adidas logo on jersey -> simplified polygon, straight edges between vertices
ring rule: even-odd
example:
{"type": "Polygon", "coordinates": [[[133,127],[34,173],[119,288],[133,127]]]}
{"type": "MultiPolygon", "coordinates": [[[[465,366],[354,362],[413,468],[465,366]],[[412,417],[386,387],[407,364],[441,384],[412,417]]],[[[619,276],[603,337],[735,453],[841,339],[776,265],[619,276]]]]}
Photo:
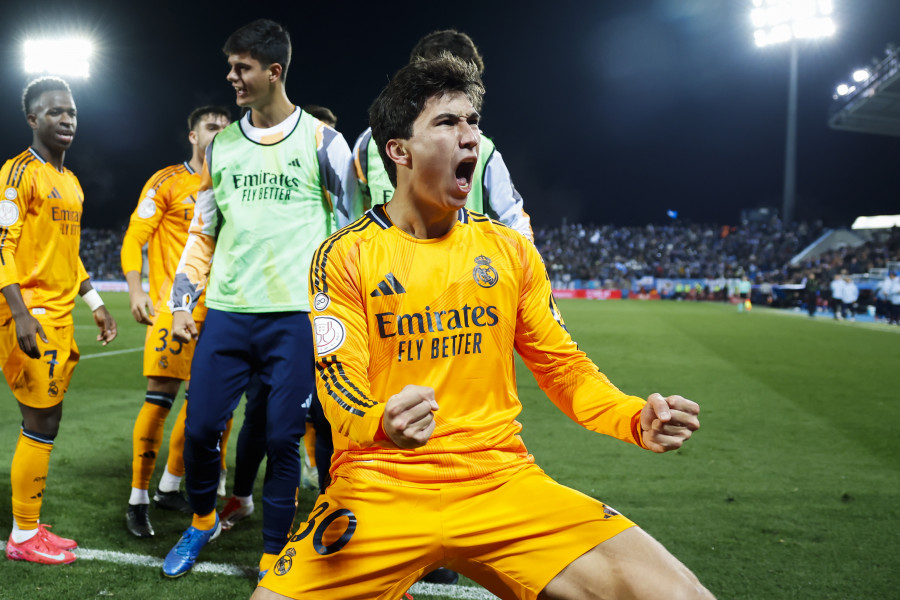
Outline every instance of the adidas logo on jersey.
{"type": "Polygon", "coordinates": [[[405,289],[392,273],[388,273],[375,290],[370,293],[370,297],[390,296],[388,295],[402,294],[407,293],[405,289]]]}
{"type": "Polygon", "coordinates": [[[58,191],[56,187],[54,187],[52,191],[48,196],[48,199],[58,199],[62,198],[62,197],[59,191],[58,191]]]}
{"type": "Polygon", "coordinates": [[[291,161],[288,164],[295,167],[302,168],[302,166],[299,160],[299,158],[296,158],[291,161]]]}

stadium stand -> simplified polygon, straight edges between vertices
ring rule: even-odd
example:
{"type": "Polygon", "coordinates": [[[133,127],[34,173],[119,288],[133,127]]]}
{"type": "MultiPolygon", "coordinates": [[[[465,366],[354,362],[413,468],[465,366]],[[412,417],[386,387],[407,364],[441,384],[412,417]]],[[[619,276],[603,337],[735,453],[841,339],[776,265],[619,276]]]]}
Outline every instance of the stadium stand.
{"type": "Polygon", "coordinates": [[[551,229],[539,228],[535,230],[535,242],[547,265],[556,287],[579,286],[580,282],[642,279],[646,277],[691,279],[738,278],[746,274],[753,280],[765,279],[784,280],[790,277],[786,267],[791,259],[821,235],[824,229],[821,223],[806,224],[784,229],[777,220],[770,223],[748,223],[739,227],[710,224],[672,224],[660,226],[624,227],[570,224],[551,229]]]}
{"type": "Polygon", "coordinates": [[[831,128],[840,130],[883,135],[900,136],[900,100],[897,95],[900,91],[900,50],[892,44],[888,44],[885,49],[883,59],[876,62],[868,72],[868,77],[855,85],[844,85],[842,91],[833,96],[834,102],[830,112],[828,123],[831,128]]]}
{"type": "Polygon", "coordinates": [[[125,229],[119,230],[82,228],[80,255],[85,266],[92,279],[100,281],[123,280],[119,257],[125,229]]]}
{"type": "MultiPolygon", "coordinates": [[[[599,292],[586,297],[604,298],[633,297],[644,298],[713,300],[728,301],[733,294],[733,285],[745,274],[753,284],[753,301],[781,308],[800,305],[804,280],[813,271],[821,281],[829,281],[838,273],[849,273],[860,289],[859,310],[874,304],[876,287],[887,275],[888,270],[900,270],[900,228],[882,229],[848,235],[846,230],[829,230],[818,221],[785,228],[776,218],[768,222],[747,221],[738,226],[683,223],[634,227],[572,223],[535,229],[535,243],[543,257],[556,290],[585,290],[599,292]],[[599,294],[613,290],[616,294],[599,294]]],[[[122,279],[118,258],[124,232],[120,230],[83,229],[81,255],[86,268],[95,281],[117,281],[122,279]]],[[[822,298],[823,307],[827,308],[828,296],[822,298]]]]}

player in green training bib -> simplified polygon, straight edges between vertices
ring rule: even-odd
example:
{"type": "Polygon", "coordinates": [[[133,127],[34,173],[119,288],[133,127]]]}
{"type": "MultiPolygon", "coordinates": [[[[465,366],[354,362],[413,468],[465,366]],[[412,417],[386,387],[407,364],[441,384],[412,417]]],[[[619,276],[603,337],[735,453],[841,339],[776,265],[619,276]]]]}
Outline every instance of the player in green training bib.
{"type": "MultiPolygon", "coordinates": [[[[509,171],[491,139],[482,135],[478,159],[466,208],[472,211],[487,214],[534,241],[529,216],[524,210],[522,197],[514,187],[509,171]]],[[[353,163],[356,180],[348,183],[354,187],[351,193],[354,206],[365,209],[389,201],[395,190],[386,173],[370,127],[357,138],[353,151],[353,163]]],[[[442,30],[430,33],[421,39],[413,49],[410,60],[418,58],[436,58],[443,52],[448,52],[476,65],[480,75],[484,70],[483,60],[473,41],[467,34],[453,30],[442,30]]]]}
{"type": "Polygon", "coordinates": [[[288,32],[272,21],[260,19],[234,32],[223,47],[230,67],[227,79],[234,89],[238,106],[249,109],[241,120],[222,130],[208,146],[189,237],[176,273],[172,290],[173,336],[187,344],[198,336],[190,311],[204,288],[209,309],[202,337],[198,340],[191,372],[192,393],[187,412],[185,439],[186,487],[195,514],[191,525],[164,560],[163,574],[177,578],[190,570],[203,546],[217,535],[222,525],[215,511],[222,430],[253,375],[268,390],[265,409],[266,423],[267,474],[263,490],[263,553],[259,571],[267,570],[284,544],[292,524],[300,472],[299,441],[304,432],[308,409],[315,417],[313,337],[308,313],[307,274],[315,247],[348,219],[344,176],[351,149],[339,133],[295,106],[286,95],[284,84],[292,53],[288,32]]]}

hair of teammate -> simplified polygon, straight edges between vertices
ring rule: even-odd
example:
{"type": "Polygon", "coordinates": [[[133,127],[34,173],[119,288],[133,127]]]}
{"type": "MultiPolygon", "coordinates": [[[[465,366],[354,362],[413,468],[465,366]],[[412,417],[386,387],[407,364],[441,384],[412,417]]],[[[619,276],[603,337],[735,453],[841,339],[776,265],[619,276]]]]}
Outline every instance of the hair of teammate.
{"type": "Polygon", "coordinates": [[[476,66],[472,63],[445,52],[433,59],[416,58],[397,72],[369,108],[369,118],[373,136],[391,182],[396,187],[396,164],[387,156],[386,143],[392,139],[409,139],[412,135],[414,122],[423,111],[428,100],[433,97],[441,97],[446,93],[461,92],[466,96],[476,110],[480,110],[485,90],[476,66]]]}
{"type": "Polygon", "coordinates": [[[335,129],[338,120],[335,114],[329,108],[317,105],[305,105],[301,109],[314,117],[322,121],[331,127],[335,129]]]}
{"type": "Polygon", "coordinates": [[[474,63],[478,69],[479,75],[483,75],[485,67],[483,59],[471,37],[465,33],[452,29],[433,31],[421,38],[411,52],[410,61],[419,58],[436,58],[443,52],[448,52],[455,56],[474,63]]]}
{"type": "Polygon", "coordinates": [[[30,114],[34,104],[44,92],[53,91],[63,91],[71,94],[71,90],[66,81],[58,77],[52,76],[46,76],[35,79],[28,83],[24,89],[22,97],[22,108],[26,117],[30,114]]]}
{"type": "Polygon", "coordinates": [[[226,56],[247,53],[254,59],[260,62],[263,67],[267,67],[277,62],[282,68],[280,79],[285,82],[292,54],[290,36],[286,29],[279,24],[269,19],[258,19],[240,28],[230,35],[222,48],[226,56]]]}
{"type": "Polygon", "coordinates": [[[222,116],[230,122],[232,119],[231,111],[224,107],[215,105],[206,105],[194,109],[189,115],[187,119],[189,132],[195,130],[202,118],[208,115],[215,115],[222,116]]]}

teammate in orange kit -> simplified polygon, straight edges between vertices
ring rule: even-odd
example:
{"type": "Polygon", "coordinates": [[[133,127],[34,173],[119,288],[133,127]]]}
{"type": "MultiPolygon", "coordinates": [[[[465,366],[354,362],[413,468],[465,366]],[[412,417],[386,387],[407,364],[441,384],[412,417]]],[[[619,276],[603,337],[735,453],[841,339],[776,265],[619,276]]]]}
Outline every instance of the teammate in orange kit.
{"type": "Polygon", "coordinates": [[[67,82],[55,77],[43,77],[28,84],[23,93],[23,110],[34,137],[30,148],[5,163],[0,171],[0,287],[0,366],[24,417],[11,467],[13,528],[6,546],[7,558],[46,564],[73,563],[76,541],[55,535],[39,519],[50,459],[62,414],[62,403],[79,356],[72,317],[75,295],[81,295],[91,309],[100,332],[97,339],[105,345],[117,337],[116,322],[106,309],[79,257],[83,191],[75,175],[63,166],[65,155],[76,134],[77,110],[67,82]]]}
{"type": "MultiPolygon", "coordinates": [[[[183,344],[172,337],[172,316],[167,304],[175,271],[186,241],[200,184],[200,173],[206,148],[216,134],[231,122],[230,112],[224,107],[203,106],[192,111],[188,118],[188,139],[192,149],[190,160],[158,170],[145,184],[123,240],[121,252],[122,269],[128,284],[131,312],[138,323],[148,325],[144,351],[143,374],[148,380],[146,395],[133,429],[132,486],[126,517],[127,529],[136,537],[149,537],[155,534],[149,516],[149,485],[163,437],[164,426],[182,382],[188,382],[195,344],[183,344]],[[148,294],[142,289],[141,274],[143,265],[142,248],[146,243],[148,248],[150,289],[148,294]]],[[[170,435],[168,462],[153,498],[157,507],[192,514],[190,507],[179,487],[184,470],[183,458],[185,409],[183,404],[170,435]]],[[[201,325],[207,312],[202,297],[193,312],[193,319],[201,325]]]]}

